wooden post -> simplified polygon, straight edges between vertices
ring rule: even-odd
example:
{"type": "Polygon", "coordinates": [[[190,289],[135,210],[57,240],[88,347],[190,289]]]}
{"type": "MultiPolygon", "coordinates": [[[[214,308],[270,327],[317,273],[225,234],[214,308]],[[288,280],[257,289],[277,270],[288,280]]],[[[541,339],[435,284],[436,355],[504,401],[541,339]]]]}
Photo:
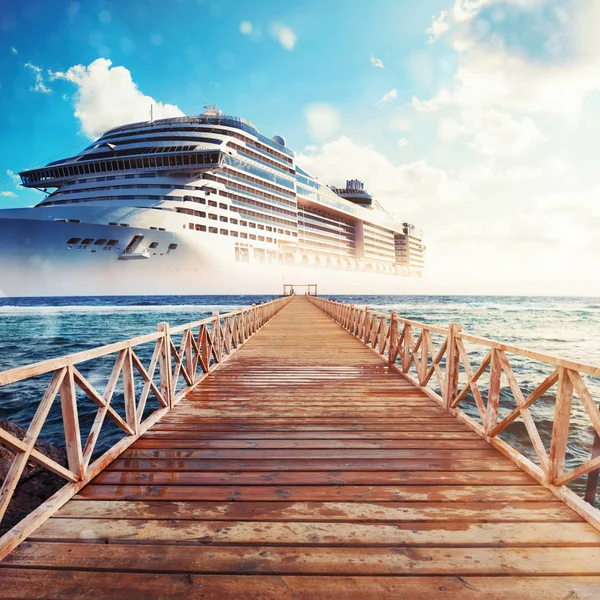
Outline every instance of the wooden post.
{"type": "Polygon", "coordinates": [[[404,323],[402,336],[403,342],[401,349],[401,357],[402,371],[407,373],[410,369],[411,360],[412,356],[412,325],[404,323]]]}
{"type": "Polygon", "coordinates": [[[550,461],[548,477],[549,481],[552,482],[563,473],[565,461],[570,421],[573,393],[573,385],[571,380],[565,367],[560,367],[557,388],[555,407],[554,421],[552,433],[550,453],[549,457],[550,461]]]}
{"type": "MultiPolygon", "coordinates": [[[[596,469],[588,474],[587,479],[587,483],[585,495],[584,497],[585,501],[593,505],[597,494],[600,473],[600,469],[596,469]]],[[[600,435],[595,431],[591,459],[592,461],[600,455],[600,435]]]]}
{"type": "Polygon", "coordinates": [[[136,406],[136,400],[134,380],[133,365],[130,347],[125,350],[125,358],[122,369],[123,385],[126,421],[136,436],[138,431],[138,426],[136,406]]]}
{"type": "Polygon", "coordinates": [[[73,371],[73,367],[69,366],[60,387],[60,396],[65,440],[69,470],[78,476],[79,480],[83,479],[85,470],[82,451],[76,393],[73,371]]]}
{"type": "Polygon", "coordinates": [[[499,405],[501,384],[502,368],[500,359],[497,348],[491,348],[489,389],[485,416],[486,421],[483,425],[486,433],[491,432],[497,424],[499,405]]]}
{"type": "Polygon", "coordinates": [[[446,390],[445,399],[446,407],[450,408],[458,392],[458,382],[460,367],[460,357],[458,348],[456,342],[456,333],[462,330],[461,324],[457,323],[450,323],[448,333],[448,341],[446,357],[446,390]]]}
{"type": "Polygon", "coordinates": [[[424,328],[422,328],[421,333],[421,358],[418,367],[418,379],[421,386],[425,386],[428,370],[428,364],[429,350],[427,334],[427,330],[424,328]]]}
{"type": "Polygon", "coordinates": [[[370,311],[367,305],[364,310],[363,329],[361,336],[364,343],[367,344],[370,336],[370,311]]]}
{"type": "Polygon", "coordinates": [[[217,362],[220,363],[222,358],[222,352],[220,338],[220,325],[219,312],[215,310],[212,314],[213,318],[212,331],[211,330],[212,336],[213,346],[215,350],[215,354],[217,358],[217,362]]]}
{"type": "Polygon", "coordinates": [[[398,316],[396,312],[392,312],[390,319],[390,337],[388,349],[388,362],[390,365],[395,363],[396,359],[398,355],[398,343],[399,339],[398,322],[398,316]]]}
{"type": "Polygon", "coordinates": [[[170,345],[170,335],[169,322],[162,322],[157,325],[157,330],[165,335],[161,341],[161,346],[159,362],[160,384],[161,393],[168,404],[169,408],[173,408],[174,402],[174,396],[172,388],[172,369],[170,345]]]}

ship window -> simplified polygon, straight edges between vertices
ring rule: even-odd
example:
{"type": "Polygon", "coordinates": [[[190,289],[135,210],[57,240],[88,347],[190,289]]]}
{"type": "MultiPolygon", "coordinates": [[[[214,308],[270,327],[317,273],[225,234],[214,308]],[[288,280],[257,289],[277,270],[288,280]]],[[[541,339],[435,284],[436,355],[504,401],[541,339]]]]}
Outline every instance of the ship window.
{"type": "Polygon", "coordinates": [[[94,242],[94,245],[102,245],[106,244],[107,239],[99,239],[94,242]]]}
{"type": "Polygon", "coordinates": [[[120,226],[123,227],[129,227],[129,224],[123,223],[121,223],[120,226]]]}
{"type": "Polygon", "coordinates": [[[241,220],[240,223],[240,225],[245,226],[249,225],[248,224],[248,222],[243,220],[241,220]]]}
{"type": "Polygon", "coordinates": [[[150,226],[150,229],[153,230],[157,230],[157,227],[154,226],[150,226]]]}
{"type": "Polygon", "coordinates": [[[194,223],[190,222],[189,225],[189,229],[192,229],[193,231],[194,227],[194,223]]]}
{"type": "Polygon", "coordinates": [[[273,238],[269,237],[267,237],[266,240],[267,242],[271,243],[273,242],[273,238]]]}
{"type": "Polygon", "coordinates": [[[233,218],[230,218],[230,223],[233,224],[237,225],[238,224],[238,220],[233,218]]]}
{"type": "Polygon", "coordinates": [[[228,209],[228,206],[227,205],[223,203],[219,203],[219,208],[226,210],[228,209]]]}
{"type": "Polygon", "coordinates": [[[217,202],[210,200],[208,201],[208,205],[213,207],[217,207],[217,202]]]}
{"type": "Polygon", "coordinates": [[[82,222],[78,219],[69,219],[69,222],[74,223],[79,223],[82,222]]]}
{"type": "Polygon", "coordinates": [[[272,227],[268,226],[266,227],[266,231],[270,232],[273,231],[272,227]]]}
{"type": "Polygon", "coordinates": [[[256,240],[256,235],[252,234],[250,234],[249,238],[252,240],[256,240]]]}
{"type": "Polygon", "coordinates": [[[204,233],[207,229],[205,225],[196,225],[195,227],[197,231],[204,231],[204,233]]]}
{"type": "Polygon", "coordinates": [[[264,225],[260,224],[258,224],[258,229],[260,230],[264,230],[264,225]]]}
{"type": "Polygon", "coordinates": [[[115,246],[118,242],[118,240],[112,239],[113,240],[109,240],[106,245],[109,246],[115,246]]]}
{"type": "Polygon", "coordinates": [[[82,240],[81,244],[84,245],[88,245],[92,243],[93,241],[93,239],[91,238],[86,238],[82,240]]]}
{"type": "Polygon", "coordinates": [[[252,222],[250,222],[249,225],[252,228],[256,228],[256,224],[252,222]]]}
{"type": "Polygon", "coordinates": [[[220,216],[219,220],[222,222],[228,222],[228,218],[225,216],[220,216]]]}
{"type": "Polygon", "coordinates": [[[159,227],[158,230],[161,231],[165,231],[165,228],[163,228],[159,227]]]}
{"type": "Polygon", "coordinates": [[[231,230],[230,235],[234,237],[238,237],[238,233],[239,232],[231,230]]]}
{"type": "Polygon", "coordinates": [[[279,229],[276,231],[280,234],[283,234],[284,232],[284,230],[283,229],[279,229]]]}
{"type": "Polygon", "coordinates": [[[220,229],[220,234],[223,235],[228,235],[228,230],[224,229],[220,229]]]}
{"type": "Polygon", "coordinates": [[[70,238],[67,242],[67,244],[77,244],[80,242],[81,238],[70,238]]]}
{"type": "Polygon", "coordinates": [[[209,213],[208,218],[212,220],[217,220],[217,215],[215,214],[209,213]]]}
{"type": "Polygon", "coordinates": [[[119,225],[115,222],[109,222],[109,225],[112,226],[116,226],[119,225]]]}
{"type": "Polygon", "coordinates": [[[246,239],[247,239],[248,236],[249,235],[243,232],[241,232],[240,235],[241,238],[246,239]]]}
{"type": "Polygon", "coordinates": [[[55,222],[67,222],[67,219],[54,219],[55,222]]]}
{"type": "Polygon", "coordinates": [[[150,242],[149,248],[153,249],[157,247],[158,247],[159,243],[157,242],[152,242],[151,244],[150,242]]]}
{"type": "Polygon", "coordinates": [[[173,250],[177,249],[177,245],[178,246],[176,243],[172,243],[168,245],[168,250],[173,250]]]}
{"type": "Polygon", "coordinates": [[[263,236],[258,236],[258,241],[262,241],[263,242],[265,241],[265,237],[263,236]]]}
{"type": "Polygon", "coordinates": [[[209,232],[212,233],[216,233],[214,234],[218,233],[218,229],[214,227],[209,227],[209,232]]]}

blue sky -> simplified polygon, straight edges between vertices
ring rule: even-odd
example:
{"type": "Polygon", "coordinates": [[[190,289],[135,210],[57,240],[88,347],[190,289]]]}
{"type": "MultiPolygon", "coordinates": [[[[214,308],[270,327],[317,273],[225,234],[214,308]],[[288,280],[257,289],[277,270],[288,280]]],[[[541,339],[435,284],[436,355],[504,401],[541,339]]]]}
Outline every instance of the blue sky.
{"type": "Polygon", "coordinates": [[[595,157],[600,130],[600,44],[597,40],[598,3],[591,0],[410,0],[259,2],[224,0],[120,1],[3,1],[0,18],[0,202],[3,207],[32,205],[39,193],[19,188],[11,174],[77,152],[108,127],[145,118],[152,103],[157,117],[201,112],[204,103],[217,103],[225,112],[251,119],[265,135],[282,134],[297,153],[299,162],[326,181],[337,184],[355,176],[361,177],[391,212],[424,228],[428,246],[428,274],[405,290],[438,293],[565,293],[600,294],[600,285],[588,275],[600,257],[598,237],[600,178],[595,157]]]}

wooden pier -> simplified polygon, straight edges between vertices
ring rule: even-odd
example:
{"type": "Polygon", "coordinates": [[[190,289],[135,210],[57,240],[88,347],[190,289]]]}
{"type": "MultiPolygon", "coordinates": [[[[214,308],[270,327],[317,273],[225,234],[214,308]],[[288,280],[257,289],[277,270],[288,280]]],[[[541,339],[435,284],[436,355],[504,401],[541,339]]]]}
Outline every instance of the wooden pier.
{"type": "Polygon", "coordinates": [[[214,370],[104,468],[0,563],[0,596],[14,598],[259,598],[263,599],[402,598],[600,598],[600,532],[554,494],[403,375],[387,361],[323,313],[314,299],[295,297],[230,358],[214,370]]]}

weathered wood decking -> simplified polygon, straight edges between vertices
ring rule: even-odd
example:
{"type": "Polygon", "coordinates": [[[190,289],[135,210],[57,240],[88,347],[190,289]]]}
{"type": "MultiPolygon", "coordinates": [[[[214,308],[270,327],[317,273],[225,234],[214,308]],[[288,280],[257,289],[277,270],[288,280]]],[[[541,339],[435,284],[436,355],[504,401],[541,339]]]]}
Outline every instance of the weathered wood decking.
{"type": "Polygon", "coordinates": [[[376,355],[303,298],[297,298],[269,322],[254,338],[42,526],[0,564],[1,597],[54,598],[384,598],[477,597],[494,598],[600,598],[600,533],[525,473],[395,372],[376,355]]]}

